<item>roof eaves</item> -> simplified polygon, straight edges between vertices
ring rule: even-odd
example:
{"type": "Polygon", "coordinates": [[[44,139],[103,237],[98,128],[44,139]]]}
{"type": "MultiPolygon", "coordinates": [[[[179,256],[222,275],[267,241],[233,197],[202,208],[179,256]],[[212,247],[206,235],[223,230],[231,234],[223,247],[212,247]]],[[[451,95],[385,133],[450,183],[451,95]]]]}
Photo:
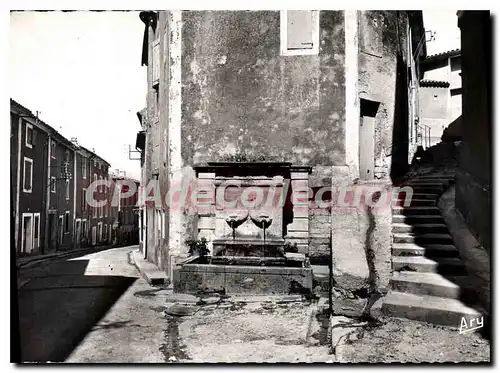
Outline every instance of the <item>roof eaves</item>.
{"type": "Polygon", "coordinates": [[[450,85],[451,84],[447,81],[427,80],[422,80],[419,82],[421,87],[431,87],[448,88],[450,85]]]}

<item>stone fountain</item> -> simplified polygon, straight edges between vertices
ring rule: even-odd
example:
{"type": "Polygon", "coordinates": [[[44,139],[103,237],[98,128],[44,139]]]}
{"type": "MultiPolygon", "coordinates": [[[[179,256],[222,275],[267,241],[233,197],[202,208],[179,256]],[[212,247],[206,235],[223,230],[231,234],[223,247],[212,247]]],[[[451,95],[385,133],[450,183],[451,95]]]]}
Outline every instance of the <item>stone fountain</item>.
{"type": "Polygon", "coordinates": [[[306,221],[292,212],[285,212],[282,205],[271,203],[250,207],[237,203],[230,207],[221,206],[215,201],[239,201],[246,188],[260,188],[265,196],[269,196],[272,187],[276,198],[287,198],[285,182],[291,180],[292,189],[295,184],[291,175],[297,175],[300,170],[307,175],[307,168],[295,169],[288,163],[231,163],[214,163],[204,166],[196,167],[198,182],[214,186],[214,193],[211,197],[214,206],[198,214],[198,237],[204,237],[209,240],[211,253],[208,264],[202,264],[195,261],[184,263],[174,271],[174,288],[175,292],[194,293],[204,290],[221,291],[226,293],[279,294],[308,291],[312,288],[312,273],[307,260],[305,249],[298,253],[286,252],[285,248],[287,242],[304,245],[308,235],[307,225],[298,239],[294,237],[294,227],[302,226],[298,220],[306,221]]]}

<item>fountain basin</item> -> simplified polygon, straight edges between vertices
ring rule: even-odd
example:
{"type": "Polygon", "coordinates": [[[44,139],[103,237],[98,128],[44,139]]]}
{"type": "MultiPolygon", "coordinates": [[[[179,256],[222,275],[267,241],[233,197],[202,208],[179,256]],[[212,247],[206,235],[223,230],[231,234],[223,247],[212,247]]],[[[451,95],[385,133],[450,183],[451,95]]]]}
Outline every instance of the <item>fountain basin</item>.
{"type": "Polygon", "coordinates": [[[179,293],[195,294],[201,292],[222,292],[226,294],[251,294],[255,295],[276,294],[303,294],[312,292],[312,269],[305,267],[274,266],[264,265],[257,266],[251,265],[198,264],[193,261],[176,267],[173,273],[173,284],[174,292],[179,293]]]}
{"type": "Polygon", "coordinates": [[[226,238],[213,239],[213,250],[214,256],[220,255],[239,256],[277,256],[275,257],[283,256],[284,252],[284,247],[285,241],[281,239],[266,238],[266,240],[253,238],[237,237],[236,239],[226,238]]]}

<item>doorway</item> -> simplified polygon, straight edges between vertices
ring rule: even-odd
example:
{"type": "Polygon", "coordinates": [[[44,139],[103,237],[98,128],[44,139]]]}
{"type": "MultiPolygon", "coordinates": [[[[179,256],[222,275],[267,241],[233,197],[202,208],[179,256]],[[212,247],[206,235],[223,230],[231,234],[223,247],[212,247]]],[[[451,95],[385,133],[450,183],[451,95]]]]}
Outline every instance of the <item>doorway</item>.
{"type": "Polygon", "coordinates": [[[95,246],[97,241],[97,228],[98,227],[94,226],[92,228],[92,246],[95,246]]]}
{"type": "Polygon", "coordinates": [[[21,251],[22,253],[27,254],[31,253],[32,249],[33,239],[33,231],[32,214],[27,213],[29,214],[23,214],[22,217],[22,240],[21,251]]]}
{"type": "Polygon", "coordinates": [[[56,244],[57,237],[56,220],[56,215],[52,212],[49,213],[48,228],[48,248],[50,252],[51,250],[55,248],[56,244]]]}
{"type": "Polygon", "coordinates": [[[59,245],[62,245],[64,241],[64,225],[63,227],[64,220],[64,216],[62,215],[60,215],[58,221],[58,229],[59,245]]]}
{"type": "Polygon", "coordinates": [[[359,160],[360,180],[374,180],[375,156],[375,120],[379,105],[379,103],[377,102],[364,99],[361,99],[360,112],[359,147],[359,160]]]}
{"type": "Polygon", "coordinates": [[[75,229],[76,233],[75,240],[75,245],[78,249],[81,245],[81,240],[82,236],[81,227],[81,221],[80,219],[76,219],[75,225],[76,225],[75,229]]]}
{"type": "Polygon", "coordinates": [[[104,223],[100,222],[98,224],[98,243],[102,243],[103,224],[104,223]]]}

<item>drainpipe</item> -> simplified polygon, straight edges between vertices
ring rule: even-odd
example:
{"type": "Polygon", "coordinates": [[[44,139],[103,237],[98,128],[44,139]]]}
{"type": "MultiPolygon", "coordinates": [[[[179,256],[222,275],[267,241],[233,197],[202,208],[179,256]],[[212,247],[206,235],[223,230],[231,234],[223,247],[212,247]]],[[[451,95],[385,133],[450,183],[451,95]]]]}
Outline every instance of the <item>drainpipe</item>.
{"type": "Polygon", "coordinates": [[[330,227],[329,231],[330,235],[329,254],[329,278],[328,284],[329,284],[328,288],[329,294],[328,293],[329,303],[329,316],[330,318],[333,314],[333,303],[332,292],[333,288],[332,284],[333,280],[333,250],[332,246],[333,246],[332,224],[332,210],[331,205],[329,210],[330,220],[330,227]]]}
{"type": "Polygon", "coordinates": [[[22,119],[23,115],[19,114],[18,123],[18,146],[17,163],[16,188],[17,192],[16,195],[15,218],[15,235],[16,256],[23,248],[18,247],[19,237],[19,210],[21,189],[20,186],[21,160],[22,138],[22,123],[23,125],[22,119]]]}
{"type": "MultiPolygon", "coordinates": [[[[73,246],[74,250],[76,247],[76,243],[78,238],[76,235],[77,234],[76,229],[76,193],[77,181],[76,177],[77,173],[77,164],[76,160],[77,158],[77,154],[76,150],[72,153],[74,153],[73,159],[74,163],[73,182],[74,185],[73,190],[73,246]]],[[[80,230],[81,228],[81,221],[80,223],[80,230]]]]}

